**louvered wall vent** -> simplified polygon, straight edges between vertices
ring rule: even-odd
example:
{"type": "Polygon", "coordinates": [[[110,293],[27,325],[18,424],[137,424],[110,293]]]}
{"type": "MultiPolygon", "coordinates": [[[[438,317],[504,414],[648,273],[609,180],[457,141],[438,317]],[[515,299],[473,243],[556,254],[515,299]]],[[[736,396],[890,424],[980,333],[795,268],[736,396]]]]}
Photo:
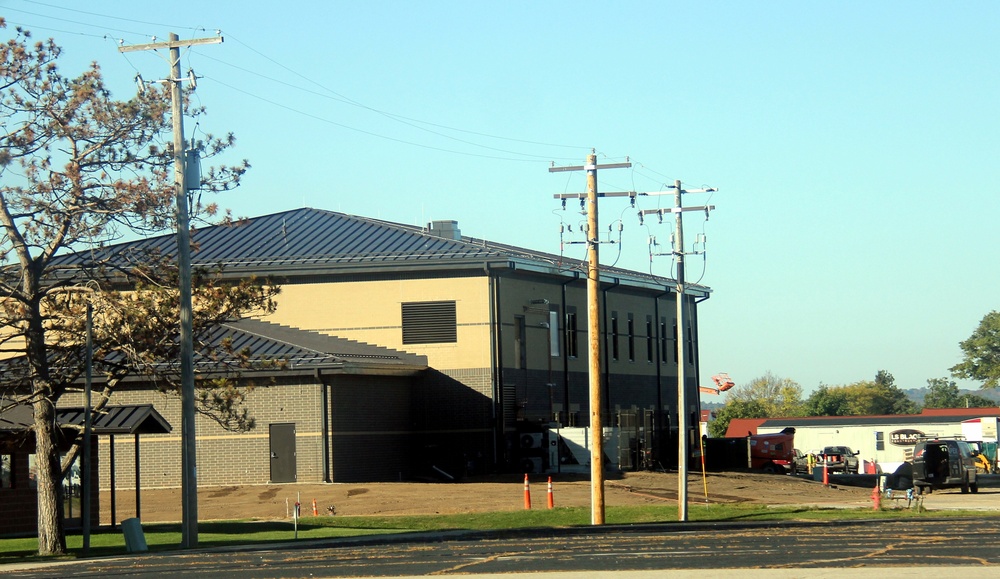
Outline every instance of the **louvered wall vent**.
{"type": "Polygon", "coordinates": [[[457,343],[457,328],[456,301],[434,301],[432,302],[414,302],[402,304],[402,322],[403,344],[446,343],[457,343]]]}

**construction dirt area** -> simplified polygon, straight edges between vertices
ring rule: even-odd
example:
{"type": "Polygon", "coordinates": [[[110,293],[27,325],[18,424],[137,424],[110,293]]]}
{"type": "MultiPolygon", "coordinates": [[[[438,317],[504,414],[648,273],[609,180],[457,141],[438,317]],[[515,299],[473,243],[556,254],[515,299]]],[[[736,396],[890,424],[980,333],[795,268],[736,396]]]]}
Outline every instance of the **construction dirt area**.
{"type": "MultiPolygon", "coordinates": [[[[524,509],[524,476],[507,475],[471,478],[455,483],[422,482],[301,484],[211,487],[200,488],[198,495],[199,520],[252,519],[271,520],[289,518],[297,498],[301,503],[301,517],[313,516],[313,500],[319,515],[405,515],[485,512],[524,509]]],[[[774,505],[804,505],[862,507],[871,505],[871,489],[823,483],[791,476],[750,473],[709,473],[690,476],[687,489],[689,504],[722,503],[750,503],[774,505]]],[[[676,473],[630,472],[609,475],[605,482],[605,506],[644,505],[676,505],[679,488],[676,473]]],[[[179,521],[181,511],[181,492],[179,488],[166,489],[141,489],[139,518],[145,523],[179,521]]],[[[591,483],[586,475],[552,475],[554,506],[590,507],[592,492],[591,483]]],[[[116,522],[136,516],[134,490],[119,490],[116,494],[116,522]]],[[[546,508],[548,475],[531,475],[529,490],[533,508],[546,508]]],[[[101,492],[101,524],[111,523],[110,493],[101,492]]]]}

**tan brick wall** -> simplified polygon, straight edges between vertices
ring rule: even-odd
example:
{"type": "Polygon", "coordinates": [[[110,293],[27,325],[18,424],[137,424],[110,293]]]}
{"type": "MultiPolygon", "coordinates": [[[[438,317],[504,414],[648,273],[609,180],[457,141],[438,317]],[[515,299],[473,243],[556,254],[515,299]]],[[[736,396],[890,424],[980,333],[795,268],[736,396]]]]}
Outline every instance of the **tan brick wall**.
{"type": "MultiPolygon", "coordinates": [[[[298,482],[322,482],[321,390],[319,384],[278,384],[256,388],[247,396],[246,405],[256,420],[256,427],[248,433],[229,433],[211,419],[201,415],[195,415],[197,481],[200,486],[268,483],[270,466],[268,423],[296,423],[296,465],[298,482]]],[[[181,483],[181,401],[178,397],[147,390],[122,390],[114,393],[110,404],[151,404],[173,427],[172,433],[139,435],[141,476],[140,483],[142,488],[178,487],[181,483]]],[[[116,486],[119,490],[135,488],[135,436],[118,434],[114,439],[116,486]]],[[[100,483],[102,489],[110,488],[111,437],[103,436],[99,438],[99,460],[102,465],[100,483]]],[[[82,397],[70,395],[63,398],[61,406],[82,405],[82,397]]]]}
{"type": "Polygon", "coordinates": [[[265,319],[273,322],[427,356],[431,368],[472,368],[490,365],[489,282],[486,276],[420,279],[403,279],[368,281],[348,281],[332,283],[287,283],[282,285],[276,312],[265,319]],[[456,301],[458,343],[402,345],[401,304],[407,302],[438,301],[456,301]]]}

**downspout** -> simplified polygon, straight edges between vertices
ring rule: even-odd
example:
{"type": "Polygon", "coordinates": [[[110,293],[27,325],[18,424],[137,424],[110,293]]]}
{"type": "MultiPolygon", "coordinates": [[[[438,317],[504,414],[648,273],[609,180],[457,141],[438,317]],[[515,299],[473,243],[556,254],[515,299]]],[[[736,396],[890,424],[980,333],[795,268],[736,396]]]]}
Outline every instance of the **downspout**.
{"type": "Polygon", "coordinates": [[[485,264],[485,269],[488,277],[490,306],[489,315],[492,375],[493,389],[493,402],[492,406],[493,418],[493,458],[492,463],[495,471],[498,467],[502,453],[501,449],[505,428],[503,409],[503,380],[501,344],[502,344],[500,300],[500,277],[494,273],[489,264],[485,264]]]}
{"type": "Polygon", "coordinates": [[[315,377],[319,385],[321,398],[321,440],[322,464],[323,480],[328,483],[332,483],[333,479],[331,469],[331,459],[332,443],[331,430],[332,424],[331,397],[329,391],[330,386],[324,381],[321,370],[317,368],[315,371],[315,377]]]}
{"type": "Polygon", "coordinates": [[[607,297],[609,291],[616,288],[620,285],[620,279],[615,277],[611,286],[602,289],[602,332],[604,339],[604,353],[603,357],[605,374],[603,398],[606,406],[604,410],[610,417],[611,402],[610,397],[611,382],[609,336],[607,297]]]}

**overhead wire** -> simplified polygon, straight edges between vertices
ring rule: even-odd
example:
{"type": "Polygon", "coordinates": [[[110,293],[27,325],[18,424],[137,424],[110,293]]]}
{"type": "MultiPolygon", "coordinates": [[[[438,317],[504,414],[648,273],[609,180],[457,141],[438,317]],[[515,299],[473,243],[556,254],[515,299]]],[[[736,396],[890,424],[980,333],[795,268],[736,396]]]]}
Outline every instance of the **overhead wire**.
{"type": "MultiPolygon", "coordinates": [[[[298,115],[372,137],[419,148],[464,156],[507,161],[532,162],[563,160],[568,158],[542,155],[496,147],[441,132],[446,131],[490,139],[543,147],[574,149],[584,149],[588,147],[508,137],[413,118],[372,107],[336,91],[284,64],[227,32],[227,37],[268,62],[318,88],[316,90],[265,75],[257,70],[252,70],[200,52],[199,56],[276,84],[298,91],[363,109],[414,129],[458,143],[499,153],[504,155],[484,154],[438,146],[379,133],[343,123],[263,97],[259,93],[245,90],[212,76],[201,77],[237,92],[298,115]]],[[[20,0],[26,3],[96,17],[151,26],[167,26],[160,23],[65,7],[35,0],[20,0]]],[[[666,175],[640,162],[630,159],[633,164],[631,190],[636,191],[635,180],[637,176],[659,183],[662,189],[666,175]]],[[[11,9],[27,14],[104,30],[146,37],[152,36],[131,30],[75,21],[16,9],[11,9]]],[[[106,39],[110,36],[63,30],[56,30],[64,33],[106,39]]],[[[620,233],[618,252],[611,266],[615,266],[624,252],[622,237],[620,233]]],[[[169,24],[170,28],[197,31],[205,28],[169,24]]],[[[648,239],[654,239],[651,222],[644,222],[648,239]]],[[[620,159],[601,152],[600,157],[611,160],[620,159]]],[[[125,61],[134,69],[139,70],[126,56],[125,61]]],[[[624,223],[625,208],[617,222],[624,223]]],[[[650,274],[653,275],[653,260],[650,258],[650,274]]],[[[46,26],[34,26],[33,28],[54,30],[46,26]]],[[[658,199],[656,204],[659,209],[663,201],[658,199]]],[[[561,244],[560,257],[565,253],[561,244]]],[[[561,218],[561,224],[566,225],[565,220],[561,218]]],[[[701,277],[705,275],[706,265],[701,277]]]]}
{"type": "Polygon", "coordinates": [[[22,2],[66,11],[122,21],[149,25],[154,26],[165,26],[177,29],[194,30],[191,27],[179,25],[167,25],[161,22],[152,22],[128,18],[66,7],[44,2],[40,2],[36,0],[21,0],[22,2]]]}
{"type": "MultiPolygon", "coordinates": [[[[467,156],[508,161],[550,161],[563,158],[496,147],[446,134],[428,127],[486,138],[540,146],[579,149],[583,147],[507,137],[425,121],[381,110],[367,105],[333,90],[311,78],[298,72],[227,32],[226,36],[267,61],[321,89],[322,93],[263,75],[259,72],[235,65],[214,57],[199,53],[203,57],[226,65],[261,78],[324,98],[328,98],[366,110],[415,129],[466,145],[502,154],[498,155],[479,154],[432,145],[386,135],[340,123],[284,105],[211,77],[205,77],[231,89],[256,98],[266,103],[347,129],[407,145],[467,156]]],[[[62,7],[48,3],[29,0],[21,0],[27,3],[102,18],[107,18],[146,25],[165,26],[164,24],[89,11],[62,7]]],[[[72,22],[79,25],[148,37],[152,35],[97,24],[38,14],[39,16],[59,21],[72,22]]],[[[204,30],[204,27],[169,25],[173,28],[189,30],[204,30]]],[[[107,37],[86,33],[77,33],[97,38],[107,37]]],[[[137,70],[136,65],[126,58],[128,65],[137,70]]],[[[31,14],[37,14],[29,11],[21,11],[31,14]]],[[[72,30],[63,32],[73,34],[72,30]]]]}
{"type": "Polygon", "coordinates": [[[305,117],[338,127],[385,140],[425,149],[472,157],[519,162],[540,163],[540,159],[521,159],[473,153],[429,145],[385,135],[362,129],[341,123],[265,98],[258,94],[249,92],[224,82],[217,78],[205,75],[204,77],[230,89],[261,101],[305,117]]]}
{"type": "MultiPolygon", "coordinates": [[[[331,89],[311,78],[306,76],[283,64],[227,33],[227,36],[231,38],[248,49],[292,74],[336,96],[341,101],[376,113],[401,122],[424,124],[438,128],[500,140],[543,146],[559,148],[582,149],[587,148],[582,146],[550,143],[500,136],[431,122],[381,110],[367,105],[331,89]]],[[[300,88],[289,84],[283,83],[294,88],[300,88]]]]}

